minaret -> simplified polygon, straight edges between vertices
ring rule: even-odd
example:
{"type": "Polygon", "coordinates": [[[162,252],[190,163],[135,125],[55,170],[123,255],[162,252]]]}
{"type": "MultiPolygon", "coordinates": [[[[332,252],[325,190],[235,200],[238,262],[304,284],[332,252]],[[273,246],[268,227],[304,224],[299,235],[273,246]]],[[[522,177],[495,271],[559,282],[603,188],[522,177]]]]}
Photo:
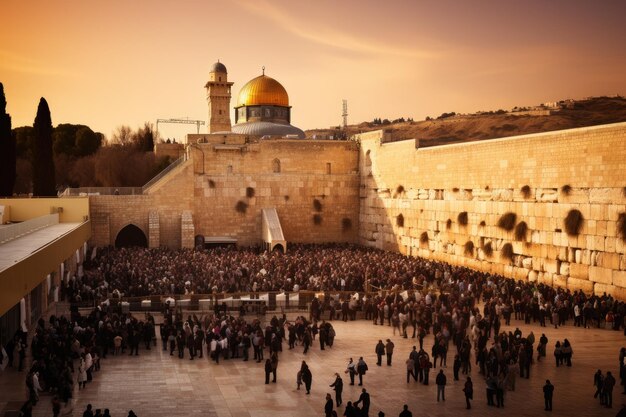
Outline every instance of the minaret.
{"type": "Polygon", "coordinates": [[[209,80],[204,87],[207,89],[208,113],[208,133],[212,133],[222,131],[231,131],[230,112],[231,87],[233,83],[227,81],[227,70],[225,66],[219,61],[213,65],[209,74],[209,80]]]}

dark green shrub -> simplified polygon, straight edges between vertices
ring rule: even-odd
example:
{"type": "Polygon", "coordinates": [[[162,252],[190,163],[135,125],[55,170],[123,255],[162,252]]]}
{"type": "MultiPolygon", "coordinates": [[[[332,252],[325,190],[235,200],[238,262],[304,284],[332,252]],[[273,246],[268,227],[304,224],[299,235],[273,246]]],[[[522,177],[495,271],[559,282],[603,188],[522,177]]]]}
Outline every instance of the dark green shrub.
{"type": "Polygon", "coordinates": [[[467,241],[464,245],[464,254],[467,256],[473,256],[474,247],[474,243],[470,240],[471,241],[467,241]]]}
{"type": "Polygon", "coordinates": [[[580,233],[580,229],[581,229],[584,221],[584,217],[580,211],[576,209],[571,209],[564,220],[564,227],[567,234],[571,236],[576,236],[580,233]]]}
{"type": "Polygon", "coordinates": [[[404,216],[401,214],[399,214],[396,218],[396,225],[399,227],[404,227],[404,216]]]}
{"type": "Polygon", "coordinates": [[[490,241],[485,244],[482,249],[483,249],[483,251],[487,257],[491,257],[493,254],[493,249],[492,242],[490,241]]]}
{"type": "Polygon", "coordinates": [[[313,223],[316,225],[320,225],[322,222],[322,216],[319,214],[315,214],[313,217],[313,223]]]}
{"type": "Polygon", "coordinates": [[[247,187],[246,190],[246,197],[249,198],[253,198],[255,195],[255,189],[251,187],[247,187]]]}
{"type": "Polygon", "coordinates": [[[501,255],[502,259],[513,261],[514,254],[512,245],[511,243],[507,243],[505,244],[504,244],[501,250],[501,255]]]}
{"type": "Polygon", "coordinates": [[[464,212],[459,213],[457,217],[458,223],[463,226],[466,226],[468,223],[468,214],[465,210],[464,212]]]}
{"type": "Polygon", "coordinates": [[[498,221],[498,227],[505,230],[510,231],[515,227],[515,225],[517,218],[516,214],[512,212],[508,212],[504,214],[503,214],[498,221]]]}
{"type": "Polygon", "coordinates": [[[519,241],[525,241],[527,236],[528,228],[527,223],[523,221],[522,221],[516,225],[514,233],[515,239],[519,241]]]}
{"type": "Polygon", "coordinates": [[[571,194],[572,188],[570,185],[566,184],[561,187],[561,191],[563,195],[568,196],[571,194]]]}
{"type": "Polygon", "coordinates": [[[531,195],[531,190],[530,186],[526,185],[524,185],[520,190],[524,198],[528,199],[531,195]]]}
{"type": "Polygon", "coordinates": [[[248,206],[249,205],[245,202],[240,200],[241,201],[238,201],[235,207],[235,210],[240,213],[245,214],[247,210],[248,206]]]}
{"type": "Polygon", "coordinates": [[[321,212],[322,210],[322,204],[320,200],[316,199],[314,199],[313,202],[313,206],[315,211],[317,212],[321,212]]]}

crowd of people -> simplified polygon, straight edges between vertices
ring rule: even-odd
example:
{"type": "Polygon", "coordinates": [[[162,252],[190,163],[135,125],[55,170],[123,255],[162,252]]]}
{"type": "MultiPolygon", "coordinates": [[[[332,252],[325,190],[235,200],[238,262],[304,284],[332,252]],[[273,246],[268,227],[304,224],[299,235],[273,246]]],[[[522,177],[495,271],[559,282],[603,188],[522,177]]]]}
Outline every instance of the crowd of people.
{"type": "MultiPolygon", "coordinates": [[[[561,326],[571,321],[581,327],[607,327],[625,332],[626,305],[605,294],[601,296],[502,277],[440,262],[355,246],[330,245],[291,245],[288,254],[250,249],[220,248],[206,251],[134,248],[102,249],[86,262],[84,274],[65,283],[61,294],[74,302],[88,300],[102,301],[112,295],[127,296],[306,290],[360,292],[360,297],[314,299],[308,316],[298,316],[295,320],[274,316],[264,326],[258,318],[248,318],[217,309],[213,314],[183,316],[182,311],[166,306],[159,331],[163,350],[182,359],[203,358],[205,352],[217,365],[220,359],[265,362],[265,384],[276,383],[283,342],[291,349],[302,349],[305,354],[319,341],[320,350],[332,348],[335,336],[332,320],[355,320],[359,310],[375,326],[390,326],[399,337],[415,339],[415,345],[406,361],[407,381],[428,385],[430,370],[453,361],[453,379],[458,382],[462,373],[467,408],[471,408],[474,390],[471,374],[474,366],[485,381],[487,405],[504,408],[506,391],[515,391],[516,378],[530,378],[533,365],[546,357],[552,345],[544,333],[538,339],[532,331],[524,335],[521,330],[503,332],[502,324],[510,325],[512,318],[531,324],[561,326]],[[429,353],[424,348],[424,340],[431,337],[433,342],[429,353]],[[363,296],[365,289],[383,289],[363,296]]],[[[31,343],[33,361],[26,380],[31,406],[37,403],[39,391],[48,390],[62,403],[70,404],[75,380],[79,389],[85,389],[100,365],[100,358],[127,353],[137,356],[141,345],[149,349],[157,343],[155,319],[148,313],[142,321],[101,304],[85,317],[73,310],[71,317],[51,317],[48,323],[39,321],[31,343]]],[[[611,407],[615,378],[598,370],[593,382],[603,406],[611,407]]],[[[553,342],[556,366],[572,366],[573,348],[569,340],[553,342]]],[[[362,357],[357,361],[350,360],[345,371],[352,385],[362,383],[368,368],[362,357]]],[[[345,416],[368,415],[369,394],[364,388],[360,400],[346,403],[345,416]]],[[[394,346],[390,339],[382,340],[374,348],[380,367],[384,356],[389,367],[392,363],[394,346]]],[[[25,334],[18,334],[11,342],[11,355],[19,353],[19,369],[23,366],[26,344],[25,334]]],[[[313,375],[304,361],[296,376],[297,388],[303,385],[309,394],[313,375]]],[[[336,407],[344,406],[341,396],[343,383],[338,372],[333,385],[336,407]]],[[[446,376],[440,371],[435,378],[439,398],[445,401],[446,376]]],[[[626,392],[625,349],[621,349],[619,378],[626,392]]],[[[546,409],[550,409],[554,387],[548,380],[544,386],[546,409]]],[[[333,401],[326,400],[325,413],[334,412],[333,401]]]]}

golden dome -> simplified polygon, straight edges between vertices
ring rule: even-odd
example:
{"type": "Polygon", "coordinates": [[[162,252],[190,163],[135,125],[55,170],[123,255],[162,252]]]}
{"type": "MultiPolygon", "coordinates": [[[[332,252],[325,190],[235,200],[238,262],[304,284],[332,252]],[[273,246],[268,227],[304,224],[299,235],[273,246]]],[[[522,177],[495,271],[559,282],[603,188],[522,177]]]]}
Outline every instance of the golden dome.
{"type": "Polygon", "coordinates": [[[288,95],[285,89],[279,82],[268,76],[262,75],[251,80],[243,86],[239,93],[237,107],[244,106],[266,105],[289,106],[289,100],[288,95]]]}

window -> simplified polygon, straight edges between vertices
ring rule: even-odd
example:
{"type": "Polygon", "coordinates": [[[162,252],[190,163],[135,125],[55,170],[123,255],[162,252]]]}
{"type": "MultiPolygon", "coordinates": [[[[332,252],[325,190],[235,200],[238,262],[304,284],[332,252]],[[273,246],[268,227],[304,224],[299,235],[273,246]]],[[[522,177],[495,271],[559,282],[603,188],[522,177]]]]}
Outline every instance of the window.
{"type": "Polygon", "coordinates": [[[327,174],[331,174],[331,163],[326,163],[326,172],[327,174]]]}
{"type": "Polygon", "coordinates": [[[280,173],[281,169],[281,164],[279,159],[274,159],[272,162],[272,169],[273,173],[280,173]]]}

